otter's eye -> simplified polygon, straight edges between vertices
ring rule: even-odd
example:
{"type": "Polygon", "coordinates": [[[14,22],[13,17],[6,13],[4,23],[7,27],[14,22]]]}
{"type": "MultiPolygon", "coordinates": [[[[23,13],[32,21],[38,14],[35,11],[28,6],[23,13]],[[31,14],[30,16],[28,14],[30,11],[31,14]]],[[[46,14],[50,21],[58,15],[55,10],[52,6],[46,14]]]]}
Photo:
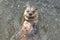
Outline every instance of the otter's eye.
{"type": "Polygon", "coordinates": [[[36,11],[31,11],[34,13],[36,11]]]}
{"type": "Polygon", "coordinates": [[[27,12],[29,12],[28,10],[27,12]]]}
{"type": "Polygon", "coordinates": [[[34,10],[39,10],[37,8],[34,10]]]}

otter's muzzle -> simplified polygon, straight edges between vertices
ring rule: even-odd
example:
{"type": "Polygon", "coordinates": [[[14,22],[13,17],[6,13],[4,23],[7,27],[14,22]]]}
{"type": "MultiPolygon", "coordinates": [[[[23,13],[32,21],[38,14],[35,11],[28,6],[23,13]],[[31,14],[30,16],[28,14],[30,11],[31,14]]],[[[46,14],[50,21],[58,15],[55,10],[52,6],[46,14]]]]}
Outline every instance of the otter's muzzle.
{"type": "Polygon", "coordinates": [[[29,16],[32,16],[32,13],[29,13],[29,16]]]}

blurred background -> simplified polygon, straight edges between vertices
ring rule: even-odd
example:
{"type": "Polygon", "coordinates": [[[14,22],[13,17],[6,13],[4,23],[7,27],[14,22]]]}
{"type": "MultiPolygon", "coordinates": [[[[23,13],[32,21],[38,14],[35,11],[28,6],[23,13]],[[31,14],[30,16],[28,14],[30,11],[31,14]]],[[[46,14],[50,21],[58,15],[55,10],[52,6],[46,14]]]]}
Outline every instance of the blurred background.
{"type": "Polygon", "coordinates": [[[21,27],[19,23],[20,17],[21,16],[25,9],[24,7],[27,3],[28,2],[33,2],[37,5],[39,13],[41,18],[40,25],[43,26],[42,28],[48,27],[48,31],[47,29],[48,32],[45,32],[46,29],[44,29],[43,33],[42,31],[40,32],[41,34],[40,33],[41,37],[40,40],[60,40],[60,0],[0,0],[0,40],[15,40],[11,37],[14,36],[21,28],[21,27]]]}

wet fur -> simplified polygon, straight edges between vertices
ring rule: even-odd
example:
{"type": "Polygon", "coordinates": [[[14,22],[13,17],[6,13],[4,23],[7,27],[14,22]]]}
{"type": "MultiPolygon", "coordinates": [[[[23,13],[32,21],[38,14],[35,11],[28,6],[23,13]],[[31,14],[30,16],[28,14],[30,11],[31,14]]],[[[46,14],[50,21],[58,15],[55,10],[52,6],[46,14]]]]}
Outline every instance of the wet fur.
{"type": "Polygon", "coordinates": [[[28,19],[24,19],[26,18],[24,14],[23,13],[23,18],[21,23],[22,27],[22,29],[20,30],[22,30],[19,36],[19,39],[22,40],[38,40],[39,34],[39,27],[37,26],[38,20],[38,15],[39,17],[38,12],[39,11],[37,11],[35,16],[33,20],[28,19]]]}

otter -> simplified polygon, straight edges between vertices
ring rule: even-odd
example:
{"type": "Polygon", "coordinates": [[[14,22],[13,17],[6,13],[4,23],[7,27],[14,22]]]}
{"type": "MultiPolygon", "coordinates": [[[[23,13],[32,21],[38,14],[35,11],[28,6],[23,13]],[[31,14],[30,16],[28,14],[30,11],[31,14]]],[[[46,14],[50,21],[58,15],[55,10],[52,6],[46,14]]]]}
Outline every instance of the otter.
{"type": "Polygon", "coordinates": [[[39,34],[38,36],[39,32],[39,29],[37,25],[38,21],[38,18],[39,16],[37,7],[34,5],[31,5],[27,6],[25,10],[23,15],[24,17],[24,21],[23,22],[21,31],[19,35],[19,39],[22,40],[38,40],[39,34]]]}

